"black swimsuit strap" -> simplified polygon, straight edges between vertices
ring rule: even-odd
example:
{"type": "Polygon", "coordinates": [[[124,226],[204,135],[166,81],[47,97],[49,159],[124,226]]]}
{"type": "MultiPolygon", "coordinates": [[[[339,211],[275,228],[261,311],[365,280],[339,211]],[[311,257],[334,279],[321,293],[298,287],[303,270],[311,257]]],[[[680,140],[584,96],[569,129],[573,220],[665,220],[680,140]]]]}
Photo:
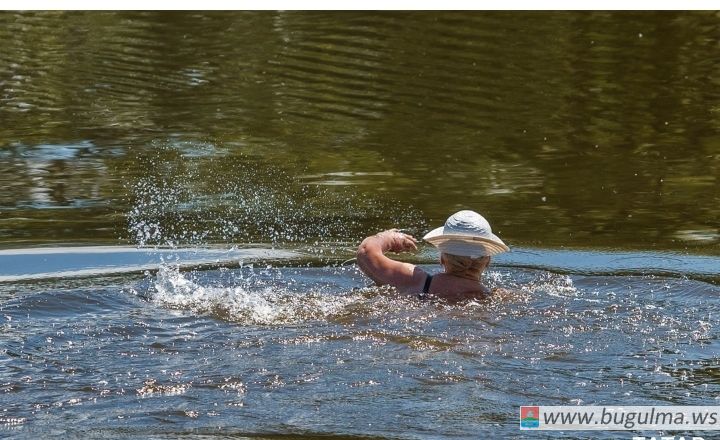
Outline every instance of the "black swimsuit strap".
{"type": "Polygon", "coordinates": [[[430,286],[432,279],[432,275],[427,274],[426,278],[422,292],[418,294],[418,298],[422,300],[428,299],[428,295],[430,286]]]}
{"type": "Polygon", "coordinates": [[[428,274],[425,281],[422,293],[425,294],[429,293],[430,284],[431,284],[433,276],[428,274]]]}

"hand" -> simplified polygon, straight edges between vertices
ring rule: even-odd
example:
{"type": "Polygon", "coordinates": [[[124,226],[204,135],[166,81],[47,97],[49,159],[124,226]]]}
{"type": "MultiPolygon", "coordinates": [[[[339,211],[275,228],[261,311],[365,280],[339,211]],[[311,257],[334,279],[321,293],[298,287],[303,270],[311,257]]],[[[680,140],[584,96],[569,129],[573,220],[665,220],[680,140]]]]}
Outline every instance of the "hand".
{"type": "Polygon", "coordinates": [[[416,245],[417,241],[413,236],[401,232],[396,229],[389,229],[376,235],[383,240],[383,249],[387,251],[396,252],[404,252],[418,250],[416,245]]]}

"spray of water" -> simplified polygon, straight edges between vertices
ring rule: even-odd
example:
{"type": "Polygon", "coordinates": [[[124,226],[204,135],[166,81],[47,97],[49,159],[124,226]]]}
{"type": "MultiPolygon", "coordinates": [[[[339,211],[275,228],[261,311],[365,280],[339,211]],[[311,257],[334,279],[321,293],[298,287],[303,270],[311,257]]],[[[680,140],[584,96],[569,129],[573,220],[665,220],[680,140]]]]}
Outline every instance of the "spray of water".
{"type": "Polygon", "coordinates": [[[239,279],[229,286],[206,286],[192,279],[192,275],[184,274],[174,267],[164,266],[157,273],[153,284],[154,292],[151,300],[167,307],[193,311],[200,314],[207,313],[216,317],[248,325],[275,325],[292,324],[309,321],[326,320],[342,313],[343,308],[357,299],[357,293],[333,294],[324,292],[322,288],[301,292],[296,292],[281,286],[264,285],[254,280],[254,271],[245,278],[239,279]]]}
{"type": "MultiPolygon", "coordinates": [[[[127,215],[129,238],[140,246],[204,246],[212,243],[233,244],[263,243],[275,246],[294,246],[343,247],[352,246],[370,231],[398,225],[425,228],[423,217],[417,210],[396,201],[385,201],[372,194],[363,193],[351,187],[334,187],[303,182],[297,169],[268,165],[267,161],[240,154],[226,155],[218,160],[218,155],[188,154],[188,145],[182,144],[183,148],[169,142],[155,145],[153,149],[145,149],[137,159],[142,171],[128,186],[128,203],[131,207],[127,215]]],[[[212,146],[212,151],[222,150],[217,146],[212,146]]],[[[203,143],[202,152],[210,148],[203,143]]]]}
{"type": "MultiPolygon", "coordinates": [[[[381,228],[398,226],[424,228],[424,223],[419,212],[396,201],[385,201],[372,194],[362,193],[355,188],[322,185],[302,181],[302,169],[268,165],[268,160],[226,151],[222,146],[205,143],[199,146],[169,141],[143,149],[136,161],[142,171],[127,185],[129,210],[127,217],[129,237],[139,246],[188,247],[261,245],[289,249],[301,249],[312,256],[346,259],[362,237],[381,228]]],[[[219,318],[252,325],[292,324],[306,321],[340,319],[349,308],[362,315],[364,307],[356,305],[366,299],[361,293],[347,289],[338,291],[315,285],[298,290],[291,290],[292,280],[281,275],[276,283],[268,285],[257,282],[260,271],[250,269],[244,277],[227,279],[218,285],[206,285],[197,281],[192,273],[178,271],[175,262],[163,265],[150,281],[149,299],[166,307],[211,314],[219,318]]]]}

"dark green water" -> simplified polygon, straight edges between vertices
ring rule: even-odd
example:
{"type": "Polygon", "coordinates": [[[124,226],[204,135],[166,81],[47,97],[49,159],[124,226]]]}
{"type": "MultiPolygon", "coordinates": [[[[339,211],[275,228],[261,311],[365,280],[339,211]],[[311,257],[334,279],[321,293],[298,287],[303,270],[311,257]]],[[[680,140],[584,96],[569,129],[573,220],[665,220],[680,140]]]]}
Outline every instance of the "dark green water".
{"type": "Polygon", "coordinates": [[[420,231],[442,222],[454,209],[469,208],[483,212],[510,246],[664,249],[718,254],[720,238],[720,18],[716,12],[665,13],[439,12],[254,12],[250,13],[4,12],[0,20],[0,247],[21,247],[51,243],[311,243],[319,239],[352,244],[378,229],[399,225],[420,231]],[[141,220],[163,230],[159,233],[137,231],[141,220]]]}

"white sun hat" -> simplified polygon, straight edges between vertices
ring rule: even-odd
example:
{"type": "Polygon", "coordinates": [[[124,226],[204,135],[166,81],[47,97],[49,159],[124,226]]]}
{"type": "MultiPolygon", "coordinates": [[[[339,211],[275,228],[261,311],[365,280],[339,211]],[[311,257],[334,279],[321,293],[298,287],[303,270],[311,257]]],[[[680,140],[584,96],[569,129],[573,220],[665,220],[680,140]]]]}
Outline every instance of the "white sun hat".
{"type": "Polygon", "coordinates": [[[469,210],[462,210],[450,216],[442,227],[436,228],[422,238],[437,247],[441,252],[454,255],[472,257],[490,256],[511,250],[499,237],[492,233],[491,225],[484,217],[476,212],[469,210]]]}

